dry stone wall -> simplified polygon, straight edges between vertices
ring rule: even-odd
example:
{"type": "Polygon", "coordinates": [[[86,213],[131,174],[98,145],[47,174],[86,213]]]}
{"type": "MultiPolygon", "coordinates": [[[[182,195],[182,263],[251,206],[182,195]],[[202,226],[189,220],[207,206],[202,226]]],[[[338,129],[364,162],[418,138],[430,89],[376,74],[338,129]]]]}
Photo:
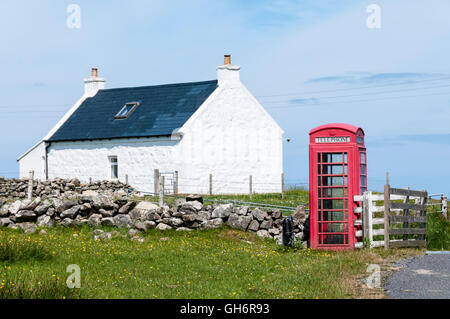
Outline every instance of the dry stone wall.
{"type": "MultiPolygon", "coordinates": [[[[33,181],[33,197],[40,197],[41,199],[52,198],[69,198],[77,196],[81,194],[85,191],[91,190],[101,194],[121,196],[125,196],[127,191],[134,193],[133,189],[129,186],[119,181],[98,181],[82,185],[78,179],[61,179],[57,178],[52,180],[44,181],[37,180],[33,181]]],[[[0,198],[15,199],[25,199],[28,195],[29,179],[8,179],[0,178],[0,198]]]]}
{"type": "MultiPolygon", "coordinates": [[[[191,196],[184,199],[177,199],[173,205],[167,206],[160,206],[150,202],[143,201],[139,202],[129,200],[125,197],[109,196],[88,190],[71,198],[47,198],[37,197],[32,200],[25,199],[12,201],[0,197],[0,227],[20,228],[27,232],[34,232],[40,227],[52,227],[58,225],[66,227],[88,225],[94,228],[104,226],[125,227],[130,229],[129,233],[130,237],[140,239],[139,234],[152,229],[186,231],[219,228],[225,225],[236,229],[255,232],[259,237],[276,239],[281,244],[281,237],[283,216],[279,210],[263,211],[257,208],[251,209],[247,207],[236,207],[231,204],[224,204],[204,205],[201,196],[191,196]]],[[[303,241],[303,233],[306,216],[304,208],[300,206],[293,215],[295,236],[298,241],[303,241]]],[[[111,236],[99,230],[94,237],[98,239],[107,239],[111,236]]]]}

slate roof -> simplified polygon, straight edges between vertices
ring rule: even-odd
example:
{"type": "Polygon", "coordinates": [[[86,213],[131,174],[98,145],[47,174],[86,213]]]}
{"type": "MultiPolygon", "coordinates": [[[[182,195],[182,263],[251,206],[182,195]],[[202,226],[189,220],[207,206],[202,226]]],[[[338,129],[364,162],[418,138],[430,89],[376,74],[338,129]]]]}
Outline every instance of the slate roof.
{"type": "Polygon", "coordinates": [[[51,137],[48,141],[52,142],[59,141],[66,141],[123,138],[140,137],[170,136],[176,128],[180,128],[193,114],[211,94],[217,87],[217,80],[209,81],[151,86],[100,90],[94,97],[86,99],[80,106],[68,119],[51,137]],[[140,102],[139,106],[125,119],[115,119],[116,114],[129,102],[140,102]]]}

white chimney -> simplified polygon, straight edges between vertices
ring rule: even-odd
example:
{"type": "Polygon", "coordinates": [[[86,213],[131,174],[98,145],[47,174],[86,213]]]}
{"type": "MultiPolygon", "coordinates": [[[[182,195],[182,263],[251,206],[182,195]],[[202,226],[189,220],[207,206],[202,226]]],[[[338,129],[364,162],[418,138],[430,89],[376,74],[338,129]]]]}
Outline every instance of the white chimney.
{"type": "Polygon", "coordinates": [[[231,56],[229,55],[225,55],[224,58],[224,65],[219,66],[217,67],[218,77],[218,84],[221,85],[225,83],[230,84],[235,83],[239,83],[240,81],[240,66],[235,65],[231,64],[231,56]]]}
{"type": "Polygon", "coordinates": [[[96,68],[92,68],[91,75],[91,77],[84,79],[84,85],[85,93],[88,97],[92,97],[95,96],[98,91],[98,90],[105,89],[105,79],[103,78],[99,78],[98,75],[98,69],[96,68]]]}

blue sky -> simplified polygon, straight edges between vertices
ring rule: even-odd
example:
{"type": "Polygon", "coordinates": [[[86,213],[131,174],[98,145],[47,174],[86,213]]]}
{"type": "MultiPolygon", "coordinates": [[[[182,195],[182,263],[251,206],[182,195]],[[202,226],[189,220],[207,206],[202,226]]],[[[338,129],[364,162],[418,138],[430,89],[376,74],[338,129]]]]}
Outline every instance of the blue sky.
{"type": "Polygon", "coordinates": [[[84,77],[88,76],[91,67],[98,67],[109,88],[216,79],[216,66],[221,64],[223,54],[232,54],[233,63],[241,65],[241,79],[286,132],[292,142],[284,144],[284,166],[287,183],[305,183],[308,177],[308,133],[311,128],[328,122],[344,122],[364,127],[368,152],[369,188],[381,191],[386,170],[390,172],[392,186],[427,190],[434,193],[450,193],[450,167],[447,163],[450,155],[450,130],[448,126],[450,115],[450,65],[447,60],[450,44],[450,2],[445,0],[335,1],[291,1],[285,0],[243,1],[40,1],[3,0],[0,4],[0,30],[2,42],[0,53],[0,148],[0,176],[18,176],[17,158],[46,134],[59,118],[82,94],[84,77]],[[81,6],[81,29],[70,29],[66,27],[67,7],[71,2],[81,6]],[[368,29],[366,8],[372,2],[381,6],[381,29],[368,29]]]}

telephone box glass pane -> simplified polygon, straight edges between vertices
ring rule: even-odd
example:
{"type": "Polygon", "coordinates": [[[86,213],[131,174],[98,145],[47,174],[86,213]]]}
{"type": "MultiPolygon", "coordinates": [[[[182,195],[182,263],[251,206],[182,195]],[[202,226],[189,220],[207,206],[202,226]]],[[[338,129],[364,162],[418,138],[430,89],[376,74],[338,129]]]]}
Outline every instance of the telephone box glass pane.
{"type": "MultiPolygon", "coordinates": [[[[343,177],[333,176],[323,176],[322,179],[322,184],[318,184],[320,185],[325,186],[340,186],[344,185],[344,181],[343,177]]],[[[345,177],[345,181],[346,183],[346,179],[345,177]]]]}
{"type": "Polygon", "coordinates": [[[323,165],[322,172],[322,174],[342,175],[344,170],[342,165],[323,165]]]}
{"type": "Polygon", "coordinates": [[[360,168],[361,172],[360,173],[364,175],[366,174],[366,165],[361,165],[361,170],[360,168]]]}
{"type": "Polygon", "coordinates": [[[366,153],[360,153],[360,162],[362,163],[366,163],[365,154],[366,153]]]}
{"type": "Polygon", "coordinates": [[[366,184],[366,177],[365,176],[361,176],[360,181],[361,186],[365,186],[366,184]]]}
{"type": "Polygon", "coordinates": [[[328,198],[332,198],[336,197],[340,198],[344,197],[344,189],[342,188],[324,188],[322,191],[323,197],[328,198]]]}
{"type": "Polygon", "coordinates": [[[322,156],[322,163],[342,163],[343,161],[343,157],[342,153],[323,153],[322,156]]]}
{"type": "Polygon", "coordinates": [[[319,214],[319,221],[344,221],[344,216],[346,217],[343,212],[344,211],[328,211],[324,210],[322,214],[319,214]]]}

